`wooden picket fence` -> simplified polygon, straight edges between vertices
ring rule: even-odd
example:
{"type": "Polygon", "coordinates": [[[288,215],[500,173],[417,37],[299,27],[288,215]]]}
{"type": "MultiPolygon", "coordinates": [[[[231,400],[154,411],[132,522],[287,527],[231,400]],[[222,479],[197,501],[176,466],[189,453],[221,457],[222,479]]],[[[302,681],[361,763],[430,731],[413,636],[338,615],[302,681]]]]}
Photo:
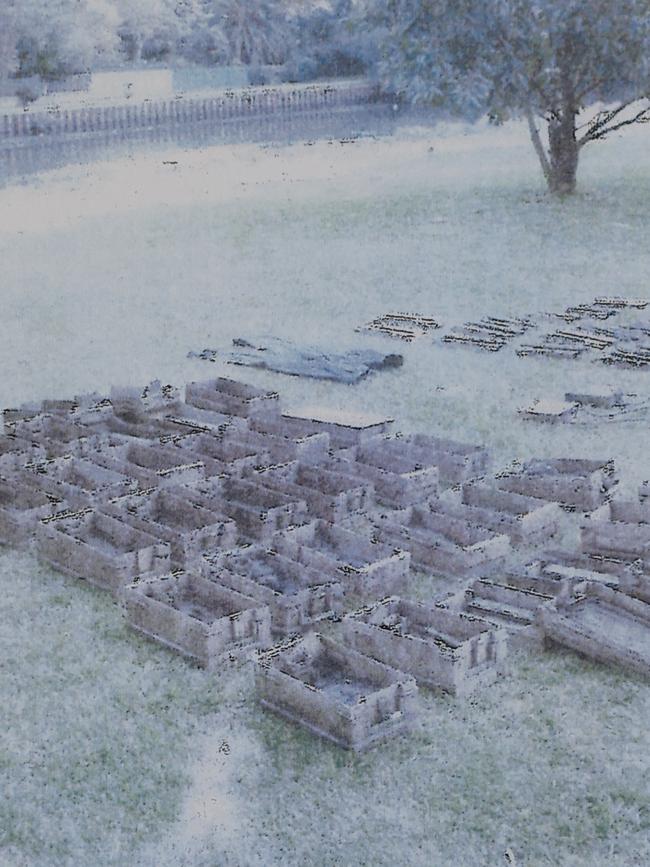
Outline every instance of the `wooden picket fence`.
{"type": "Polygon", "coordinates": [[[258,118],[291,116],[368,104],[377,98],[376,90],[372,84],[364,80],[271,87],[256,87],[227,91],[205,97],[185,95],[166,100],[148,100],[140,103],[93,107],[70,110],[26,111],[0,117],[0,139],[82,133],[126,132],[165,126],[191,125],[206,122],[214,124],[258,118]]]}

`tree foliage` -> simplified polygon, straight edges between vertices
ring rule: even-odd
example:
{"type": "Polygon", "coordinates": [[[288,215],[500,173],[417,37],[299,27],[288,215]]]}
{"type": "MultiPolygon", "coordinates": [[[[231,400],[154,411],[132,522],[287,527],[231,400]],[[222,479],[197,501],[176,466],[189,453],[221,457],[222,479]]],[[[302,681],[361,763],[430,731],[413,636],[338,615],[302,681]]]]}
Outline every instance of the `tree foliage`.
{"type": "Polygon", "coordinates": [[[293,74],[297,80],[359,75],[365,74],[374,58],[375,44],[366,26],[366,21],[358,4],[351,0],[335,0],[330,4],[302,9],[293,18],[295,31],[291,62],[293,74]]]}
{"type": "Polygon", "coordinates": [[[73,72],[120,64],[170,60],[177,57],[203,64],[240,64],[252,67],[287,63],[299,78],[360,74],[366,71],[374,44],[359,16],[360,0],[182,0],[0,0],[0,76],[15,75],[54,78],[73,72]]]}
{"type": "Polygon", "coordinates": [[[0,0],[0,80],[6,77],[15,69],[16,63],[16,48],[18,36],[18,28],[16,0],[0,0]]]}
{"type": "Polygon", "coordinates": [[[631,123],[650,120],[650,6],[647,0],[377,0],[372,14],[383,31],[383,48],[378,70],[385,85],[415,100],[453,108],[464,116],[475,117],[486,113],[497,124],[511,117],[525,117],[545,176],[552,192],[573,192],[579,153],[585,144],[599,140],[631,123]],[[600,102],[612,107],[595,113],[583,126],[577,118],[590,106],[600,102]],[[547,144],[536,127],[540,120],[547,126],[547,144]]]}
{"type": "Polygon", "coordinates": [[[282,63],[286,59],[289,42],[287,38],[288,21],[286,11],[286,4],[277,0],[206,0],[204,9],[206,22],[211,33],[215,46],[221,47],[221,53],[226,63],[253,66],[282,63]]]}
{"type": "Polygon", "coordinates": [[[114,8],[110,0],[50,0],[45,4],[36,0],[20,0],[14,3],[14,15],[11,36],[13,54],[12,63],[4,65],[6,69],[25,76],[38,74],[45,78],[56,78],[74,72],[80,72],[99,62],[102,56],[113,54],[117,43],[115,28],[117,21],[114,8]]]}

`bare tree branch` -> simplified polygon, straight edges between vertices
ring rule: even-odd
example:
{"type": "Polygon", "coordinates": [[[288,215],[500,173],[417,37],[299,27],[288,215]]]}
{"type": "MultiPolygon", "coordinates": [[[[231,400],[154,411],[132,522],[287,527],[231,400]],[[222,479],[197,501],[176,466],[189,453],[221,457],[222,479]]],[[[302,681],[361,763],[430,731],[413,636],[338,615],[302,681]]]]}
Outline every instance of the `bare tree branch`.
{"type": "Polygon", "coordinates": [[[588,130],[578,143],[581,146],[597,134],[617,116],[636,101],[636,98],[622,103],[614,109],[603,110],[599,112],[589,121],[582,126],[588,126],[588,130]]]}
{"type": "Polygon", "coordinates": [[[638,112],[632,117],[614,124],[612,127],[607,125],[625,108],[637,100],[633,100],[625,104],[610,112],[599,113],[602,115],[609,115],[601,120],[595,125],[591,125],[589,130],[578,142],[578,146],[582,147],[590,141],[600,140],[604,138],[608,135],[624,127],[638,123],[650,123],[650,105],[646,106],[638,112]]]}

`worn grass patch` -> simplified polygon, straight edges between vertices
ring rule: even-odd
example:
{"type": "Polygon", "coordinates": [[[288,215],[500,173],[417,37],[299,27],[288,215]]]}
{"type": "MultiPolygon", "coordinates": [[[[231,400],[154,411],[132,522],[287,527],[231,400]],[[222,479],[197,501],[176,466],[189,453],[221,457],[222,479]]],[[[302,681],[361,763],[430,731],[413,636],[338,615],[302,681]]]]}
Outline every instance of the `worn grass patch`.
{"type": "Polygon", "coordinates": [[[218,699],[214,687],[207,689],[204,674],[128,633],[118,610],[109,597],[79,582],[65,581],[26,556],[5,552],[0,559],[5,585],[0,602],[0,664],[3,686],[0,720],[2,750],[0,766],[0,848],[21,863],[19,855],[31,864],[124,864],[124,853],[174,818],[181,794],[190,782],[185,758],[193,751],[191,737],[201,716],[210,713],[218,699]]]}

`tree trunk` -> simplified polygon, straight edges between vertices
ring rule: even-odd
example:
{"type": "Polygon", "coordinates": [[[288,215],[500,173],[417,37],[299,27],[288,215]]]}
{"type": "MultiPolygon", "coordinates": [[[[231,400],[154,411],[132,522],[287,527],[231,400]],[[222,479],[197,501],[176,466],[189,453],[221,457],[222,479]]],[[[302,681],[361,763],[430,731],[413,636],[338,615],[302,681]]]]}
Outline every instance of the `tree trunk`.
{"type": "Polygon", "coordinates": [[[569,195],[575,192],[579,152],[579,146],[576,139],[575,116],[573,112],[565,111],[560,118],[551,120],[548,127],[549,149],[549,156],[547,180],[549,189],[552,194],[562,196],[569,195]]]}

